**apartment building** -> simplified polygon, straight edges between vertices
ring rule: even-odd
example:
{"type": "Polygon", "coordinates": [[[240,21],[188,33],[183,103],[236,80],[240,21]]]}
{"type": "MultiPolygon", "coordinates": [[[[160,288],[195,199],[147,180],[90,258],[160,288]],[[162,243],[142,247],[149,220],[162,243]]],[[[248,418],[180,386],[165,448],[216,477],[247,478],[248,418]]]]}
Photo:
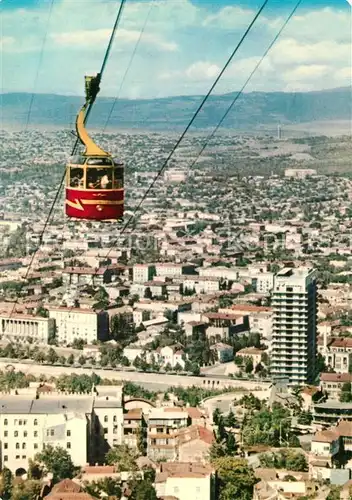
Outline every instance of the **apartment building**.
{"type": "Polygon", "coordinates": [[[148,264],[135,264],[133,267],[133,282],[136,283],[144,283],[152,280],[156,273],[156,270],[154,265],[148,264]]]}
{"type": "Polygon", "coordinates": [[[89,284],[93,286],[100,286],[107,283],[111,283],[112,274],[113,274],[112,270],[105,267],[96,269],[92,268],[74,267],[70,267],[64,269],[62,273],[63,282],[66,284],[73,284],[80,285],[89,284]]]}
{"type": "MultiPolygon", "coordinates": [[[[2,402],[0,412],[0,458],[1,468],[6,466],[14,473],[24,474],[28,468],[28,459],[32,458],[47,445],[59,446],[67,450],[76,466],[80,466],[100,460],[109,447],[113,446],[113,441],[110,437],[110,426],[105,420],[105,415],[117,415],[114,423],[120,431],[117,445],[122,443],[123,414],[122,403],[122,386],[98,386],[93,394],[64,394],[53,391],[46,392],[36,388],[23,394],[7,394],[2,396],[2,402]],[[107,387],[110,395],[106,395],[107,387]]],[[[111,426],[115,420],[111,417],[111,426]]]]}
{"type": "Polygon", "coordinates": [[[196,266],[192,264],[179,264],[169,262],[171,263],[158,263],[155,265],[156,275],[159,277],[163,276],[166,277],[175,277],[180,276],[186,274],[195,274],[195,270],[196,266]]]}
{"type": "Polygon", "coordinates": [[[109,317],[106,311],[96,312],[92,310],[88,310],[77,308],[69,308],[62,307],[58,308],[49,308],[49,318],[55,320],[56,330],[56,335],[57,339],[60,344],[69,345],[76,339],[81,339],[85,340],[87,344],[91,344],[97,340],[106,340],[109,333],[109,317]]]}
{"type": "Polygon", "coordinates": [[[272,297],[273,317],[272,350],[271,373],[274,379],[281,379],[291,385],[303,385],[312,383],[315,377],[315,362],[317,346],[316,340],[317,332],[317,296],[316,273],[313,269],[303,268],[284,268],[275,277],[272,297]]]}
{"type": "Polygon", "coordinates": [[[332,369],[337,373],[349,373],[349,369],[352,364],[352,339],[350,338],[337,337],[328,339],[326,333],[324,333],[322,342],[322,346],[320,337],[318,341],[319,346],[318,349],[323,356],[325,360],[326,365],[332,369]]]}
{"type": "Polygon", "coordinates": [[[259,273],[252,276],[252,283],[255,288],[256,292],[260,293],[265,294],[269,293],[273,288],[274,284],[274,274],[269,272],[261,273],[259,273]]]}
{"type": "Polygon", "coordinates": [[[141,444],[146,443],[146,439],[147,429],[142,409],[138,408],[134,408],[136,409],[131,409],[123,415],[124,420],[123,437],[123,442],[129,446],[130,448],[139,449],[141,444]]]}
{"type": "Polygon", "coordinates": [[[43,344],[47,344],[50,336],[54,334],[55,328],[55,322],[53,319],[36,316],[21,314],[2,313],[0,316],[0,336],[5,340],[12,342],[25,342],[31,339],[33,343],[43,344]]]}
{"type": "Polygon", "coordinates": [[[159,460],[164,459],[170,461],[177,460],[178,452],[178,430],[191,424],[190,423],[190,418],[187,412],[183,410],[175,408],[156,408],[150,410],[147,418],[148,422],[147,445],[147,451],[148,457],[152,460],[159,460]]]}

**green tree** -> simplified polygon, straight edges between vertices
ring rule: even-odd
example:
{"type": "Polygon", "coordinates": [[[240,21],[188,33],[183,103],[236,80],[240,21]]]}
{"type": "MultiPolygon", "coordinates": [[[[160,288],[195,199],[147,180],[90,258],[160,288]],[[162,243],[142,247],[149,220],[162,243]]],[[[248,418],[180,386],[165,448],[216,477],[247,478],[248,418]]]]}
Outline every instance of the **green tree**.
{"type": "Polygon", "coordinates": [[[42,482],[38,480],[27,480],[23,481],[17,482],[12,491],[11,500],[33,500],[39,498],[42,486],[42,482]]]}
{"type": "Polygon", "coordinates": [[[12,482],[13,478],[12,473],[8,468],[4,467],[2,470],[1,475],[1,496],[4,500],[8,500],[12,498],[11,496],[12,492],[12,482]]]}
{"type": "Polygon", "coordinates": [[[73,365],[74,363],[74,355],[72,354],[70,354],[67,359],[67,363],[70,365],[73,365]]]}
{"type": "Polygon", "coordinates": [[[213,461],[213,464],[217,472],[219,481],[219,500],[251,500],[253,497],[253,488],[256,482],[256,479],[253,472],[249,467],[246,460],[227,456],[218,458],[213,461]]]}
{"type": "Polygon", "coordinates": [[[118,498],[122,497],[121,496],[121,491],[120,480],[109,477],[104,478],[96,481],[89,482],[84,485],[85,492],[94,497],[95,498],[101,498],[106,496],[110,497],[111,496],[118,498]]]}
{"type": "Polygon", "coordinates": [[[152,483],[146,479],[142,479],[144,480],[137,481],[133,487],[132,485],[132,497],[136,500],[157,500],[157,495],[152,483]]]}
{"type": "Polygon", "coordinates": [[[221,413],[219,409],[220,408],[215,408],[214,412],[213,410],[213,416],[212,414],[214,424],[217,425],[218,425],[221,417],[221,413]]]}
{"type": "Polygon", "coordinates": [[[108,464],[113,465],[117,465],[120,471],[137,471],[138,467],[136,461],[139,455],[136,451],[132,449],[125,444],[123,444],[110,449],[106,455],[106,460],[108,464]]]}
{"type": "Polygon", "coordinates": [[[232,410],[230,410],[226,418],[226,426],[232,428],[236,425],[235,415],[232,410]]]}
{"type": "Polygon", "coordinates": [[[45,473],[50,472],[53,474],[53,478],[54,482],[58,482],[66,478],[73,478],[76,472],[76,469],[68,452],[64,449],[60,447],[55,448],[51,445],[47,445],[41,452],[35,455],[34,460],[36,462],[43,467],[45,473]]]}
{"type": "Polygon", "coordinates": [[[54,364],[58,361],[59,357],[55,350],[52,348],[50,348],[47,354],[46,359],[50,364],[54,364]]]}
{"type": "Polygon", "coordinates": [[[341,389],[340,396],[340,402],[343,402],[347,403],[352,402],[352,384],[349,382],[343,384],[341,389]]]}

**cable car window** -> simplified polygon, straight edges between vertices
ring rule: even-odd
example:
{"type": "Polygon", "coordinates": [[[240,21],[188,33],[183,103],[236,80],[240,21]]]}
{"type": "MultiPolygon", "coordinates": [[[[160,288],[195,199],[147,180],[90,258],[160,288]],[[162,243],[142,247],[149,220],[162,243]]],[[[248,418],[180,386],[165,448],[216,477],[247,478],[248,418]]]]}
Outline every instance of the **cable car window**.
{"type": "Polygon", "coordinates": [[[124,172],[123,168],[119,167],[115,167],[114,170],[113,189],[118,189],[123,188],[124,172]]]}
{"type": "Polygon", "coordinates": [[[83,168],[79,167],[71,167],[70,170],[70,176],[69,183],[70,187],[77,187],[75,188],[83,187],[83,183],[84,173],[83,168]]]}
{"type": "Polygon", "coordinates": [[[88,158],[87,163],[87,165],[112,165],[112,163],[111,158],[108,158],[105,157],[101,158],[88,158]]]}
{"type": "Polygon", "coordinates": [[[85,163],[86,159],[84,156],[81,156],[78,155],[70,157],[69,162],[71,164],[83,165],[85,163]]]}
{"type": "Polygon", "coordinates": [[[87,189],[112,189],[112,168],[91,168],[87,167],[87,189]]]}

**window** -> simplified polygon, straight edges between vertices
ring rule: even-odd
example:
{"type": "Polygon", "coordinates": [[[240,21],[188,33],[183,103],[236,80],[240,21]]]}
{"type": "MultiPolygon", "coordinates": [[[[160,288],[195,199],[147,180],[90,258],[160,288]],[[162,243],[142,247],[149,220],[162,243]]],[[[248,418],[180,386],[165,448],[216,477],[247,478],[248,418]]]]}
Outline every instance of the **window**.
{"type": "Polygon", "coordinates": [[[26,443],[22,443],[22,449],[26,449],[26,443]]]}
{"type": "Polygon", "coordinates": [[[8,449],[8,443],[4,443],[4,449],[8,449]]]}
{"type": "Polygon", "coordinates": [[[87,184],[87,189],[112,189],[112,168],[87,168],[87,176],[86,180],[87,184]]]}
{"type": "Polygon", "coordinates": [[[8,437],[8,431],[4,431],[4,437],[8,437]]]}
{"type": "Polygon", "coordinates": [[[24,431],[23,436],[26,437],[27,437],[27,431],[24,431]]]}
{"type": "Polygon", "coordinates": [[[71,449],[71,443],[69,442],[67,442],[67,446],[66,444],[67,449],[71,449]]]}
{"type": "Polygon", "coordinates": [[[24,422],[20,419],[18,423],[18,425],[22,425],[23,423],[24,422]]]}
{"type": "Polygon", "coordinates": [[[17,460],[20,459],[20,455],[16,455],[15,459],[17,460]]]}
{"type": "Polygon", "coordinates": [[[4,425],[8,425],[8,420],[6,419],[4,419],[4,425]]]}
{"type": "Polygon", "coordinates": [[[106,434],[108,433],[108,428],[104,428],[103,430],[105,435],[106,434]]]}
{"type": "Polygon", "coordinates": [[[54,429],[51,429],[50,432],[50,436],[54,436],[54,429]]]}
{"type": "Polygon", "coordinates": [[[38,449],[38,443],[35,443],[34,445],[34,449],[38,449]]]}
{"type": "Polygon", "coordinates": [[[14,431],[14,437],[18,437],[18,431],[14,431]]]}
{"type": "Polygon", "coordinates": [[[20,449],[20,444],[18,443],[16,443],[16,449],[20,449]]]}
{"type": "Polygon", "coordinates": [[[66,434],[69,438],[71,435],[71,431],[69,430],[67,430],[66,434]]]}
{"type": "Polygon", "coordinates": [[[38,431],[34,431],[34,437],[38,437],[38,431]]]}
{"type": "Polygon", "coordinates": [[[113,417],[113,422],[116,422],[117,421],[117,417],[115,414],[113,417]]]}
{"type": "Polygon", "coordinates": [[[105,415],[104,418],[104,422],[108,422],[108,416],[105,415]]]}
{"type": "Polygon", "coordinates": [[[123,188],[124,172],[124,171],[123,167],[119,166],[114,168],[114,172],[113,187],[114,189],[118,189],[123,188]]]}
{"type": "Polygon", "coordinates": [[[22,455],[22,459],[26,459],[26,455],[22,455]]]}
{"type": "Polygon", "coordinates": [[[79,188],[83,188],[84,186],[84,172],[83,168],[79,167],[71,167],[70,169],[70,173],[69,186],[72,187],[79,188]]]}
{"type": "Polygon", "coordinates": [[[4,455],[4,462],[7,462],[8,460],[8,456],[6,455],[4,455]]]}
{"type": "Polygon", "coordinates": [[[38,425],[38,421],[36,418],[34,421],[34,426],[38,425]]]}

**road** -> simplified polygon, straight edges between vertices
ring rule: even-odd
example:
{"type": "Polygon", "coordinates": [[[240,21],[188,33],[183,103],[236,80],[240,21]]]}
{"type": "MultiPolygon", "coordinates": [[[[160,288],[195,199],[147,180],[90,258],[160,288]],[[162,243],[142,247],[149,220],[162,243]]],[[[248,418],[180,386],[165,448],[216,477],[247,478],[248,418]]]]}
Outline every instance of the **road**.
{"type": "Polygon", "coordinates": [[[110,380],[130,381],[149,389],[158,390],[165,390],[165,388],[172,386],[180,386],[184,387],[199,386],[209,389],[219,389],[227,387],[241,388],[248,391],[261,390],[266,390],[271,386],[269,382],[256,381],[252,380],[238,380],[215,377],[201,377],[137,372],[83,368],[44,365],[25,362],[19,362],[15,360],[10,360],[0,359],[0,370],[4,370],[7,365],[11,364],[15,370],[36,376],[43,374],[49,377],[57,377],[63,374],[90,374],[94,372],[99,376],[110,380]]]}

